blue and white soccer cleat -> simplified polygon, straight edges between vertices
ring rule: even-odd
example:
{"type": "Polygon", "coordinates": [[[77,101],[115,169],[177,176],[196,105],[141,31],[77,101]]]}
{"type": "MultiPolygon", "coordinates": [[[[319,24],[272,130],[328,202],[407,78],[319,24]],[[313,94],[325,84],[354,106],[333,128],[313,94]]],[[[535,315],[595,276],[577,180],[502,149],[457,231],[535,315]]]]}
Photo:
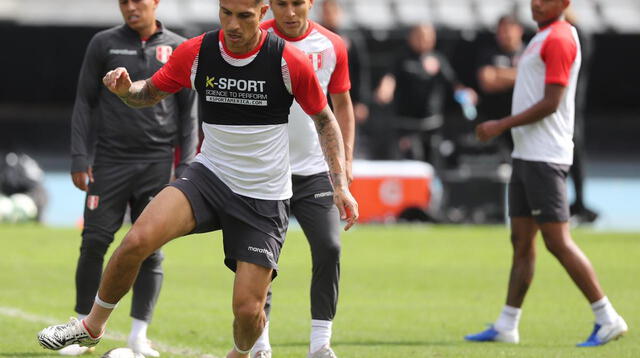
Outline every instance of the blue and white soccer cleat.
{"type": "Polygon", "coordinates": [[[511,343],[515,344],[519,343],[519,334],[517,329],[510,331],[499,331],[495,329],[494,325],[490,325],[487,329],[479,333],[475,334],[466,335],[464,338],[465,340],[475,342],[494,342],[511,343]]]}
{"type": "Polygon", "coordinates": [[[595,324],[592,332],[588,338],[583,342],[576,345],[579,347],[591,347],[600,346],[617,339],[623,336],[628,330],[628,326],[622,317],[618,316],[616,320],[612,323],[603,325],[595,324]]]}

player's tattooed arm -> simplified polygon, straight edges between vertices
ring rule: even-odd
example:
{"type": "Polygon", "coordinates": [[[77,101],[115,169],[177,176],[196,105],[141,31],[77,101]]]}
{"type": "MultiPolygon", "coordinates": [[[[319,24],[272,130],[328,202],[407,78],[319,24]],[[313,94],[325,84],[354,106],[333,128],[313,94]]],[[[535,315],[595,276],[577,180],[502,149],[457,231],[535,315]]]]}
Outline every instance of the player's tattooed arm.
{"type": "Polygon", "coordinates": [[[359,215],[358,204],[349,191],[347,178],[345,170],[345,154],[342,136],[339,125],[333,113],[327,105],[322,111],[312,117],[316,127],[323,152],[328,165],[331,179],[334,188],[333,199],[340,213],[340,217],[348,222],[343,229],[348,230],[357,220],[359,215]]]}
{"type": "Polygon", "coordinates": [[[345,159],[344,144],[339,126],[332,111],[327,106],[320,112],[313,116],[314,121],[322,149],[329,168],[329,172],[334,186],[347,186],[345,171],[345,159]]]}
{"type": "Polygon", "coordinates": [[[111,70],[104,76],[103,81],[104,85],[113,93],[117,95],[124,103],[132,107],[137,108],[152,106],[171,94],[160,90],[154,85],[150,79],[140,81],[132,82],[126,69],[121,67],[111,70]]]}
{"type": "Polygon", "coordinates": [[[131,107],[138,108],[150,106],[156,104],[171,94],[160,90],[152,84],[151,78],[146,80],[134,82],[125,96],[119,96],[123,102],[131,107]]]}

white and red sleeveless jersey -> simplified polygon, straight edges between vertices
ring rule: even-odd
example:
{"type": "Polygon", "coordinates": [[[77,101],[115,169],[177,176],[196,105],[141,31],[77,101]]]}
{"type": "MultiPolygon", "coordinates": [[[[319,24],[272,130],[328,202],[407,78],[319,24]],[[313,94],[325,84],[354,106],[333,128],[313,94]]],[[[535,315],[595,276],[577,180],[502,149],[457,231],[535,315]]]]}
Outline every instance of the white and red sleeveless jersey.
{"type": "Polygon", "coordinates": [[[201,100],[208,104],[217,104],[208,111],[211,118],[203,118],[204,139],[200,153],[195,160],[203,164],[224,182],[235,193],[249,197],[267,200],[283,200],[292,196],[287,127],[286,119],[274,121],[263,114],[271,105],[270,96],[280,93],[278,88],[283,88],[296,99],[307,114],[318,114],[327,104],[326,97],[305,54],[286,42],[279,52],[260,55],[270,34],[262,30],[262,39],[257,47],[245,55],[232,54],[226,47],[222,30],[220,30],[216,46],[210,47],[210,41],[217,41],[211,36],[201,35],[185,42],[176,49],[167,63],[152,78],[153,84],[162,91],[174,93],[183,87],[196,89],[201,100]],[[216,118],[217,109],[222,102],[225,109],[220,115],[228,114],[230,118],[216,118]],[[220,52],[212,56],[203,56],[201,50],[220,52]],[[272,69],[280,70],[281,77],[273,76],[272,69]],[[208,63],[199,63],[201,57],[209,58],[208,63]],[[262,67],[263,62],[270,67],[262,67]]]}
{"type": "Polygon", "coordinates": [[[511,157],[526,160],[571,165],[573,161],[573,138],[576,88],[581,62],[580,45],[576,29],[565,21],[557,21],[540,30],[532,39],[525,50],[519,62],[512,103],[512,114],[518,114],[531,107],[544,98],[545,84],[558,84],[566,87],[566,91],[556,112],[536,122],[511,129],[514,142],[514,150],[511,157]]]}
{"type": "MultiPolygon", "coordinates": [[[[310,21],[307,31],[301,36],[294,38],[288,37],[277,29],[274,19],[262,23],[261,27],[285,40],[307,54],[325,94],[330,93],[342,93],[350,90],[351,86],[349,75],[347,51],[346,46],[341,37],[318,24],[310,21]]],[[[292,174],[297,175],[311,175],[327,171],[328,167],[325,161],[313,120],[305,113],[296,99],[292,105],[289,120],[290,157],[292,174]]]]}

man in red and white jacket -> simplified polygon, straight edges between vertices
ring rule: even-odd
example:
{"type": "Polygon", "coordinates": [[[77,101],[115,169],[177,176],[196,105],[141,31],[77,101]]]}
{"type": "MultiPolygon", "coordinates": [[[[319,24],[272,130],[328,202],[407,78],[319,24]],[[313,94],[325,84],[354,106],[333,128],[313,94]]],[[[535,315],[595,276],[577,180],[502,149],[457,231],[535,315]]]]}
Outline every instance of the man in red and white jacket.
{"type": "MultiPolygon", "coordinates": [[[[340,236],[339,213],[332,200],[333,190],[327,167],[312,119],[303,110],[298,101],[294,101],[289,116],[289,137],[293,195],[291,199],[291,209],[306,236],[310,246],[313,265],[310,296],[311,302],[311,327],[309,357],[336,357],[330,346],[332,322],[336,312],[338,298],[340,269],[340,236]]],[[[346,46],[341,37],[307,18],[309,11],[314,4],[314,0],[271,0],[270,4],[274,19],[262,23],[261,27],[304,52],[312,65],[323,91],[330,96],[337,121],[340,127],[345,148],[345,161],[347,177],[350,182],[354,140],[354,113],[349,91],[351,87],[346,46]]],[[[252,358],[271,358],[271,348],[269,340],[269,324],[256,343],[252,358]]],[[[271,302],[271,294],[264,309],[269,317],[271,302]]]]}
{"type": "Polygon", "coordinates": [[[488,141],[510,128],[514,141],[512,178],[509,187],[509,214],[511,218],[511,235],[514,252],[506,304],[494,325],[479,334],[469,335],[464,338],[471,341],[496,341],[514,343],[519,341],[518,327],[523,301],[533,278],[535,259],[535,240],[537,233],[541,231],[546,247],[559,261],[590,303],[595,316],[595,328],[587,340],[577,345],[583,347],[602,345],[623,335],[628,329],[626,322],[615,310],[601,288],[591,263],[572,239],[569,229],[569,207],[567,199],[566,178],[573,159],[573,138],[576,85],[581,62],[580,45],[576,30],[561,18],[564,11],[570,4],[570,0],[531,0],[531,6],[534,20],[538,23],[539,31],[532,39],[520,59],[513,97],[512,115],[499,120],[487,121],[477,126],[476,133],[480,140],[488,141]]]}

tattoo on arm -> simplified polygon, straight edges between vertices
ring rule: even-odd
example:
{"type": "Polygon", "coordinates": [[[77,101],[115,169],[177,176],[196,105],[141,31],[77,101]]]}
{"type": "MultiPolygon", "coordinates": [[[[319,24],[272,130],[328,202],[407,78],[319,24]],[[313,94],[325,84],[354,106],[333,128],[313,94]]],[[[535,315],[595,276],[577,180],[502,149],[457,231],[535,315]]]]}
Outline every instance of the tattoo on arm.
{"type": "Polygon", "coordinates": [[[151,79],[141,81],[137,81],[132,84],[127,95],[120,97],[123,102],[133,108],[139,108],[151,106],[156,104],[171,94],[167,92],[163,92],[153,85],[151,79]]]}
{"type": "Polygon", "coordinates": [[[346,186],[347,184],[344,172],[345,168],[344,160],[345,156],[343,143],[340,129],[332,112],[327,107],[322,111],[313,117],[318,134],[321,146],[326,160],[329,167],[330,176],[334,186],[346,186]]]}

